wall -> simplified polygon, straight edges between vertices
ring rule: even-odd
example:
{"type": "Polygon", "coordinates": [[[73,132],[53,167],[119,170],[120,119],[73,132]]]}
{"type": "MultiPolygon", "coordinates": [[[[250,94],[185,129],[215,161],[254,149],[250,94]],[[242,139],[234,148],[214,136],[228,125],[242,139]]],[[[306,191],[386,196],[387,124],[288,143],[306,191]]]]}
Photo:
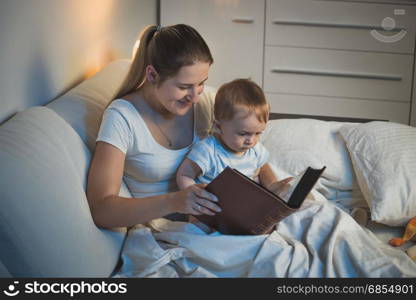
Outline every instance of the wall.
{"type": "Polygon", "coordinates": [[[31,106],[42,105],[52,100],[87,77],[92,75],[110,61],[119,58],[130,58],[132,47],[140,30],[147,24],[155,24],[157,20],[157,0],[36,0],[0,0],[0,123],[6,120],[19,111],[31,106]]]}
{"type": "MultiPolygon", "coordinates": [[[[410,121],[410,125],[416,127],[416,70],[415,66],[416,64],[414,64],[414,73],[413,90],[413,94],[411,110],[410,121]]],[[[415,59],[416,61],[416,57],[415,55],[415,59]]]]}

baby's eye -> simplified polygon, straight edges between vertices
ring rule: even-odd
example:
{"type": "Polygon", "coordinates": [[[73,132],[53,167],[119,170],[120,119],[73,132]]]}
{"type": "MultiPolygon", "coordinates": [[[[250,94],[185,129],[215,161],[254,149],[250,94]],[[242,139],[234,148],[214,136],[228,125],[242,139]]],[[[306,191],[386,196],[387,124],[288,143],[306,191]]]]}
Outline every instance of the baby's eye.
{"type": "Polygon", "coordinates": [[[245,132],[241,132],[237,134],[240,136],[245,136],[247,134],[245,132]]]}
{"type": "Polygon", "coordinates": [[[257,132],[256,135],[258,136],[262,134],[264,132],[257,132]]]}
{"type": "Polygon", "coordinates": [[[184,87],[180,86],[179,89],[182,90],[186,90],[187,88],[188,87],[184,87]]]}

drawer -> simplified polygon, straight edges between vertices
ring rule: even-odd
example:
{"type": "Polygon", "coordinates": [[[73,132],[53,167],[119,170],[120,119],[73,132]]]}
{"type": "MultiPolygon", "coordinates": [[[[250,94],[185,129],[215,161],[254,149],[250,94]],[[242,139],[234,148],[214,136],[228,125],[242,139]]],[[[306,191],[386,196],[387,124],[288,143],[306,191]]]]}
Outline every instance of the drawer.
{"type": "Polygon", "coordinates": [[[265,41],[266,45],[282,45],[302,47],[314,47],[332,49],[341,49],[404,53],[414,53],[416,24],[416,6],[337,1],[312,0],[268,0],[266,4],[266,32],[265,41]]]}
{"type": "Polygon", "coordinates": [[[303,48],[281,47],[268,46],[265,50],[264,81],[264,91],[269,92],[323,96],[343,97],[384,100],[404,102],[410,102],[411,96],[413,55],[380,53],[303,48]]]}
{"type": "Polygon", "coordinates": [[[378,120],[387,120],[408,125],[409,117],[410,103],[373,100],[332,97],[323,97],[299,95],[280,94],[272,93],[265,93],[271,107],[271,112],[278,113],[324,116],[371,119],[378,120]]]}

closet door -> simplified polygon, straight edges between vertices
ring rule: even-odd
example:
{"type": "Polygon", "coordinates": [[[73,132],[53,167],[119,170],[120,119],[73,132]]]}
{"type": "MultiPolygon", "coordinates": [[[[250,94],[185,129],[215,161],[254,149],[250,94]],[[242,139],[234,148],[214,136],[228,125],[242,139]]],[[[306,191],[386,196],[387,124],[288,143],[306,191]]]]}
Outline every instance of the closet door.
{"type": "Polygon", "coordinates": [[[272,112],[280,113],[385,120],[408,124],[411,105],[414,70],[415,39],[416,33],[416,6],[373,3],[368,1],[280,0],[266,0],[264,77],[263,87],[270,102],[272,112]]]}
{"type": "Polygon", "coordinates": [[[210,71],[209,78],[207,84],[218,88],[222,84],[237,78],[250,78],[262,87],[264,31],[265,7],[265,0],[258,1],[248,0],[224,0],[220,1],[214,0],[160,0],[160,7],[161,25],[165,26],[180,23],[184,23],[192,26],[202,35],[210,48],[214,59],[214,63],[210,71]]]}

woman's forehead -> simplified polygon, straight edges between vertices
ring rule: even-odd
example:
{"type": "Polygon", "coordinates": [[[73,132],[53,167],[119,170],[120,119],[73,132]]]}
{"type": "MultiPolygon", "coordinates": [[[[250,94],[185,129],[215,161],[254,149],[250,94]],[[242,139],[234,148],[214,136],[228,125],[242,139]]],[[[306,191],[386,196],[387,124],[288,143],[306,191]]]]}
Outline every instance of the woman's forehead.
{"type": "Polygon", "coordinates": [[[197,62],[192,65],[186,66],[181,67],[179,71],[172,79],[174,80],[178,83],[186,85],[187,84],[197,84],[207,79],[210,66],[209,63],[199,62],[197,62]]]}

